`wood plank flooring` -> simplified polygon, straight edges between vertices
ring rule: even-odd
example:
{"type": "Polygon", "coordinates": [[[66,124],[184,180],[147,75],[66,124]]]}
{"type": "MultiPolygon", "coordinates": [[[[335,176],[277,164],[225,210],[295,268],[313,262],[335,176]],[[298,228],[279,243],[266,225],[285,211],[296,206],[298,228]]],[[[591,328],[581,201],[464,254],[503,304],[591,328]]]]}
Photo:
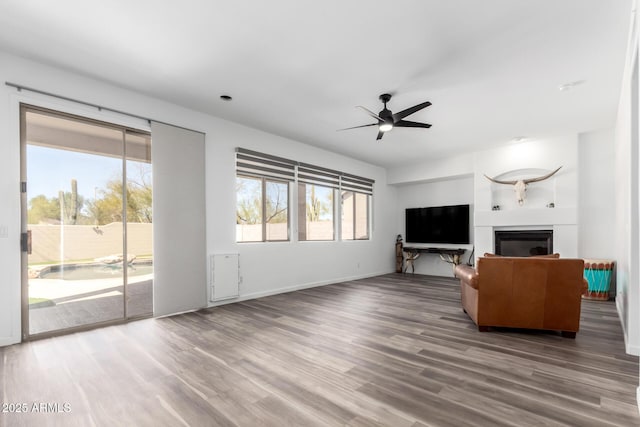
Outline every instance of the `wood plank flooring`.
{"type": "Polygon", "coordinates": [[[583,302],[581,328],[575,340],[563,338],[556,332],[497,330],[480,334],[461,308],[458,283],[451,279],[414,275],[391,274],[377,277],[304,290],[161,319],[149,319],[0,349],[0,401],[6,404],[26,404],[28,413],[0,413],[0,426],[391,426],[512,426],[555,425],[588,426],[640,426],[635,396],[639,373],[637,357],[625,355],[622,335],[613,302],[583,302]]]}

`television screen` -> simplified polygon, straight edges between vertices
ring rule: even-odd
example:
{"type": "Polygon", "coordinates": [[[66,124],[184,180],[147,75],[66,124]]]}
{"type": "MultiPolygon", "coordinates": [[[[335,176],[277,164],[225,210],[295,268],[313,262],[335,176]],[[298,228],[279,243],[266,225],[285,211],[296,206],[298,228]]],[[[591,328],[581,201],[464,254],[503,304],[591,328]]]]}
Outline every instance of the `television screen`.
{"type": "Polygon", "coordinates": [[[424,208],[410,208],[406,209],[406,242],[419,243],[444,243],[469,244],[469,205],[454,205],[452,206],[426,207],[424,208]]]}

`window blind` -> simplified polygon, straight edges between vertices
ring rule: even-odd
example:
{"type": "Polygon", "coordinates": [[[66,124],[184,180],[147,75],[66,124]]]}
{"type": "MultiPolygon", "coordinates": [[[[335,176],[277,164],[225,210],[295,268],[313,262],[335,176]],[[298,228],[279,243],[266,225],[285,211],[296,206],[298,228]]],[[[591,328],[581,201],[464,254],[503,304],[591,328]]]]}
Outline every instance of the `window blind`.
{"type": "Polygon", "coordinates": [[[373,194],[373,186],[374,180],[367,178],[360,177],[353,175],[343,173],[341,176],[341,190],[346,191],[351,191],[371,195],[373,194]]]}
{"type": "Polygon", "coordinates": [[[295,181],[295,170],[296,162],[291,160],[257,152],[241,148],[236,148],[236,170],[239,175],[262,178],[264,177],[277,179],[287,181],[295,181]]]}
{"type": "Polygon", "coordinates": [[[374,180],[306,163],[301,163],[291,160],[238,147],[236,151],[236,169],[238,175],[261,178],[265,177],[289,181],[296,181],[307,184],[314,184],[332,188],[372,195],[374,180]]]}
{"type": "Polygon", "coordinates": [[[298,167],[298,182],[309,184],[314,184],[337,189],[340,187],[340,180],[341,172],[304,163],[300,163],[298,167]]]}

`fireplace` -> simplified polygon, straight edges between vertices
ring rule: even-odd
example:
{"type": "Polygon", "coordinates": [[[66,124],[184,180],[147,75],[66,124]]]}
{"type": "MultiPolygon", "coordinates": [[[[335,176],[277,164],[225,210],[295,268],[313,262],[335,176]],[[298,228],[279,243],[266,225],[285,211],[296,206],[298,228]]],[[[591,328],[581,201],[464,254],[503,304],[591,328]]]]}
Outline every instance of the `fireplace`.
{"type": "Polygon", "coordinates": [[[553,253],[553,230],[520,230],[518,231],[495,231],[495,254],[507,256],[525,257],[539,255],[544,255],[553,253]]]}

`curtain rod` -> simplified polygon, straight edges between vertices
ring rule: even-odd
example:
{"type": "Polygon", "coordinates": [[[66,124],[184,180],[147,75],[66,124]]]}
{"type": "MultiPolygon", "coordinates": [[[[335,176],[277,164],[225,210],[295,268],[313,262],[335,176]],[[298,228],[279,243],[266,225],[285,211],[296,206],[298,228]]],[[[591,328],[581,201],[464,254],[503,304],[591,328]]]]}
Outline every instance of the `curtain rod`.
{"type": "Polygon", "coordinates": [[[206,135],[206,133],[204,132],[156,120],[150,118],[103,106],[72,98],[37,89],[24,86],[6,81],[4,85],[15,88],[20,92],[23,90],[64,100],[95,108],[99,111],[107,111],[112,112],[147,121],[150,125],[153,122],[170,126],[206,135]]]}

